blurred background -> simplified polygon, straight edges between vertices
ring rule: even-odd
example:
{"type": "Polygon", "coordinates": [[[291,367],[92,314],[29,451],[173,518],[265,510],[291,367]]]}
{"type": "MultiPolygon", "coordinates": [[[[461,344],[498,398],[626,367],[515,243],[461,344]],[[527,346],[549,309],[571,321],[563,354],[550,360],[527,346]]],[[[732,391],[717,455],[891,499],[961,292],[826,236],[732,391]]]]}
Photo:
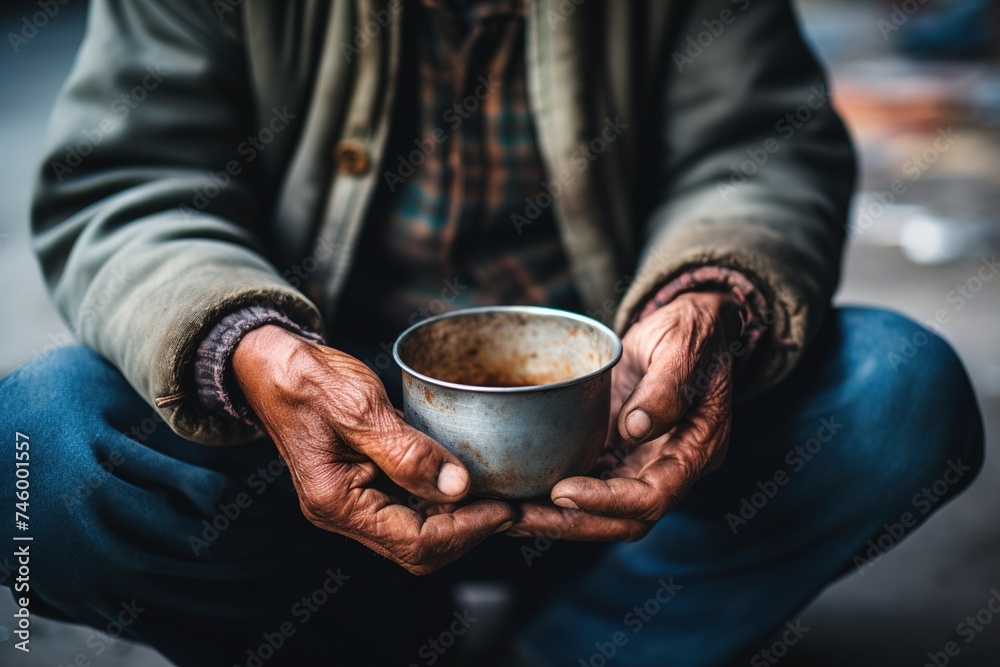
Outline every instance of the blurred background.
{"type": "MultiPolygon", "coordinates": [[[[1000,666],[1000,616],[986,610],[987,601],[1000,590],[1000,411],[1000,268],[991,263],[1000,248],[1000,39],[1000,3],[984,0],[797,0],[804,30],[831,73],[834,102],[846,120],[859,147],[862,168],[844,277],[836,302],[873,304],[898,310],[923,323],[931,322],[954,345],[971,373],[986,419],[988,462],[979,480],[968,492],[931,518],[924,527],[874,564],[832,586],[800,616],[808,632],[781,660],[782,665],[841,666],[924,665],[951,640],[962,650],[947,663],[961,667],[1000,666]],[[979,613],[981,628],[968,643],[956,626],[979,613]]],[[[57,13],[33,31],[27,26],[39,9],[35,2],[6,2],[2,9],[0,141],[6,155],[0,166],[0,377],[51,348],[72,342],[72,336],[50,305],[28,242],[29,201],[48,115],[81,38],[86,14],[86,0],[61,0],[57,13]]],[[[32,652],[27,658],[10,649],[13,607],[6,589],[0,589],[0,665],[69,665],[83,655],[90,665],[161,667],[168,664],[148,649],[121,642],[99,656],[85,645],[92,630],[33,619],[32,652]]]]}

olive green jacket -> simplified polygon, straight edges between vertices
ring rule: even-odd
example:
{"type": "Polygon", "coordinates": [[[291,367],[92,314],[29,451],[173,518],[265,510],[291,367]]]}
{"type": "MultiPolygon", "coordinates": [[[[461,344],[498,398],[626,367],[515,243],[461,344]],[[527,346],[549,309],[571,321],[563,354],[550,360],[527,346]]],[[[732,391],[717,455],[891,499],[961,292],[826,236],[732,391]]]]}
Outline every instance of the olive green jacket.
{"type": "MultiPolygon", "coordinates": [[[[351,326],[336,321],[337,305],[373,194],[395,156],[384,156],[401,49],[402,14],[413,0],[94,0],[84,43],[54,113],[33,210],[34,241],[55,301],[81,340],[113,363],[180,435],[206,444],[235,444],[254,435],[246,425],[204,414],[193,391],[192,362],[198,343],[225,312],[252,302],[271,303],[308,328],[351,326]]],[[[666,280],[694,266],[715,265],[737,269],[754,281],[769,303],[769,331],[741,388],[746,396],[768,388],[789,372],[816,331],[838,281],[847,204],[854,181],[853,150],[826,94],[824,76],[804,44],[785,0],[534,0],[529,3],[525,57],[529,100],[549,181],[562,184],[552,204],[580,292],[591,315],[624,329],[638,305],[666,280]]]]}

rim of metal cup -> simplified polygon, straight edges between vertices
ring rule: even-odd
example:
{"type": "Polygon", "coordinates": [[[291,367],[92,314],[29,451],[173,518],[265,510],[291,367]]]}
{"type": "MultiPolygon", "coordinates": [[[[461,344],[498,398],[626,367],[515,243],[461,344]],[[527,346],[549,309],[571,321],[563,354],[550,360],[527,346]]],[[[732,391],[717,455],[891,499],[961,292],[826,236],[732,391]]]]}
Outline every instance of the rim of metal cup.
{"type": "Polygon", "coordinates": [[[480,306],[457,310],[428,318],[410,326],[397,337],[392,349],[393,359],[403,371],[425,382],[436,386],[482,393],[517,393],[543,391],[576,385],[603,374],[615,366],[621,359],[623,352],[623,345],[618,335],[610,328],[594,319],[570,311],[538,306],[480,306]],[[496,387],[461,384],[438,379],[416,371],[401,359],[399,351],[402,342],[416,330],[440,320],[477,313],[521,313],[566,319],[575,321],[598,330],[605,334],[615,344],[615,352],[612,359],[594,371],[571,379],[553,383],[515,387],[496,387]]]}

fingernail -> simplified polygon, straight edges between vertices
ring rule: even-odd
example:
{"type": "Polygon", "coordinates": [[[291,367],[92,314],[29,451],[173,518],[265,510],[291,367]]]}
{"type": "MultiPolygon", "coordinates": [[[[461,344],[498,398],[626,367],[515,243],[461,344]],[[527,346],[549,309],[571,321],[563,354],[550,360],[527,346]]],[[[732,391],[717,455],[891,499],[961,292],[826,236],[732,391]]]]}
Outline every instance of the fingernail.
{"type": "Polygon", "coordinates": [[[641,440],[649,433],[652,427],[652,421],[650,415],[640,408],[637,408],[630,412],[625,419],[625,427],[630,437],[636,440],[641,440]]]}
{"type": "Polygon", "coordinates": [[[444,494],[450,496],[458,495],[465,491],[469,482],[469,478],[467,472],[462,468],[450,462],[445,462],[441,468],[437,480],[437,488],[444,494]]]}
{"type": "Polygon", "coordinates": [[[495,534],[499,533],[504,532],[511,528],[514,522],[512,521],[508,521],[503,524],[496,529],[494,533],[495,534]]]}
{"type": "Polygon", "coordinates": [[[558,506],[569,509],[579,510],[579,506],[572,500],[568,498],[556,498],[553,502],[558,506]]]}

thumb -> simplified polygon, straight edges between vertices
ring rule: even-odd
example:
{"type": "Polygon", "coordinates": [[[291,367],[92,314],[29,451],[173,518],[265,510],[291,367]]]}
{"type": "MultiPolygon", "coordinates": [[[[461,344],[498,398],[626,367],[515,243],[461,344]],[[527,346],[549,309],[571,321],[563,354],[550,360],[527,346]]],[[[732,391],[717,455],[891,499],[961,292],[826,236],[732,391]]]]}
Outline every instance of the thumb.
{"type": "Polygon", "coordinates": [[[469,473],[459,459],[432,438],[407,424],[391,404],[383,390],[369,407],[368,416],[361,428],[351,433],[350,442],[355,449],[368,457],[394,482],[408,491],[433,502],[455,502],[465,496],[470,486],[469,473]]]}
{"type": "Polygon", "coordinates": [[[655,355],[645,374],[622,405],[618,420],[618,431],[625,442],[638,444],[658,438],[673,429],[687,411],[695,396],[697,390],[688,383],[693,374],[689,358],[682,350],[675,347],[673,351],[655,355]]]}

